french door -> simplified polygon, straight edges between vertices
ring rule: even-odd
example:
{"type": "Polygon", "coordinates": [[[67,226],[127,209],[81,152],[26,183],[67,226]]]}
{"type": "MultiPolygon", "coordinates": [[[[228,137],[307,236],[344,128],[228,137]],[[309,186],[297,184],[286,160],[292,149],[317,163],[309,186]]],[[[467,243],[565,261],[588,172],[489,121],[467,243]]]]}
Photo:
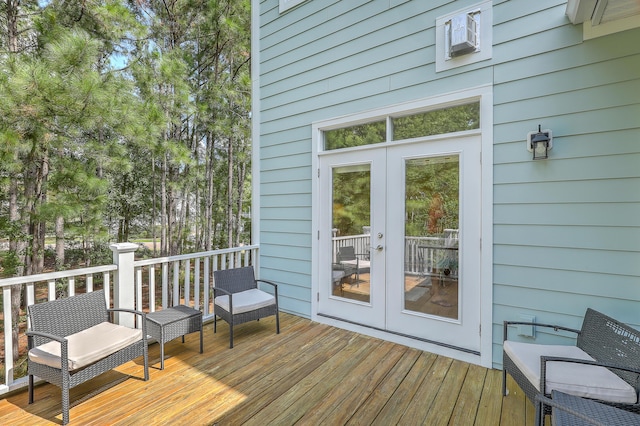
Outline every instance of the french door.
{"type": "Polygon", "coordinates": [[[480,239],[481,209],[480,136],[473,135],[414,143],[373,147],[341,153],[331,152],[320,156],[319,273],[318,314],[474,353],[480,351],[480,239]]]}

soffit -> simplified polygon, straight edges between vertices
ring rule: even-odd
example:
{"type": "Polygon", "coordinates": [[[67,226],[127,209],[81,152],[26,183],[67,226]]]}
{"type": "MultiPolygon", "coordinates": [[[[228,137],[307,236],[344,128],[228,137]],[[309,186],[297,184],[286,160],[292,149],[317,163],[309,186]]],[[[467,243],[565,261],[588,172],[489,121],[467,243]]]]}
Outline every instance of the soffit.
{"type": "Polygon", "coordinates": [[[578,24],[590,20],[593,26],[626,18],[636,15],[640,15],[640,1],[636,0],[568,0],[566,13],[573,24],[578,24]]]}

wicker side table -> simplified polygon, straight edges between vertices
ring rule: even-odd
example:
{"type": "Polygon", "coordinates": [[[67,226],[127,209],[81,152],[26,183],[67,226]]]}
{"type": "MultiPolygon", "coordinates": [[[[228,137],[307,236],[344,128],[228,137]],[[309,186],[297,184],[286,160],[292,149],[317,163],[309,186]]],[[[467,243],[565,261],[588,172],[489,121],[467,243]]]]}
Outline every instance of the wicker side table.
{"type": "Polygon", "coordinates": [[[200,353],[203,353],[202,312],[183,305],[180,305],[147,314],[147,333],[160,344],[161,366],[160,370],[164,370],[164,344],[178,337],[182,337],[182,341],[184,344],[184,335],[198,331],[200,332],[200,353]]]}

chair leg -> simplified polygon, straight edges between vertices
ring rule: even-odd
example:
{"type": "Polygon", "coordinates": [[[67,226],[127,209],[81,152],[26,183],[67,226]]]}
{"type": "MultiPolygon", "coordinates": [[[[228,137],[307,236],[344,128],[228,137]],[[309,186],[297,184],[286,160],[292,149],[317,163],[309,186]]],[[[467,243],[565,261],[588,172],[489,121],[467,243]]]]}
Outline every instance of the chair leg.
{"type": "Polygon", "coordinates": [[[230,332],[230,349],[233,348],[233,324],[231,323],[229,324],[230,332]]]}
{"type": "Polygon", "coordinates": [[[279,316],[279,312],[277,310],[276,312],[276,326],[277,334],[281,333],[280,332],[279,316]]]}
{"type": "Polygon", "coordinates": [[[214,315],[214,333],[218,332],[217,331],[217,317],[215,316],[215,312],[214,315]]]}
{"type": "Polygon", "coordinates": [[[66,426],[69,422],[70,397],[69,394],[69,378],[63,378],[62,391],[62,424],[66,426]]]}
{"type": "Polygon", "coordinates": [[[506,375],[507,375],[506,369],[503,365],[502,376],[502,395],[505,396],[506,396],[506,379],[507,379],[506,375]]]}
{"type": "Polygon", "coordinates": [[[144,380],[147,381],[149,380],[149,371],[148,352],[148,345],[145,345],[143,348],[144,371],[144,380]]]}
{"type": "Polygon", "coordinates": [[[34,402],[34,376],[29,374],[28,379],[28,393],[29,391],[28,399],[28,403],[31,404],[34,402]]]}

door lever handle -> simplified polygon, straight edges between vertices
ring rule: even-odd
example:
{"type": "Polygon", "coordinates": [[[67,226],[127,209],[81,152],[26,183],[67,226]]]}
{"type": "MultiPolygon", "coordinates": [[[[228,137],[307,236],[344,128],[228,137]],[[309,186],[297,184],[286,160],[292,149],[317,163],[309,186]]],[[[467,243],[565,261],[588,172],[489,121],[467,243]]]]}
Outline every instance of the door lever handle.
{"type": "Polygon", "coordinates": [[[383,250],[383,246],[381,245],[379,245],[375,247],[371,246],[370,248],[375,250],[377,251],[381,251],[383,250]]]}

